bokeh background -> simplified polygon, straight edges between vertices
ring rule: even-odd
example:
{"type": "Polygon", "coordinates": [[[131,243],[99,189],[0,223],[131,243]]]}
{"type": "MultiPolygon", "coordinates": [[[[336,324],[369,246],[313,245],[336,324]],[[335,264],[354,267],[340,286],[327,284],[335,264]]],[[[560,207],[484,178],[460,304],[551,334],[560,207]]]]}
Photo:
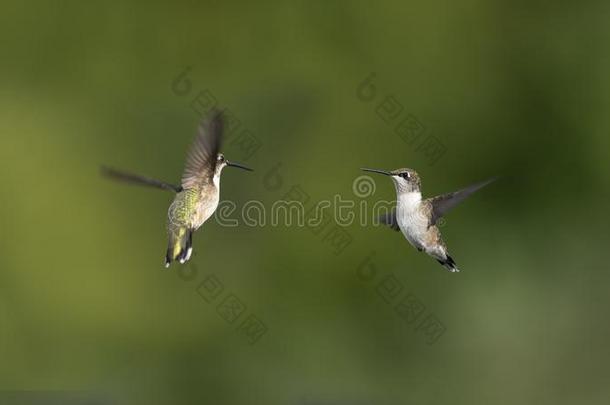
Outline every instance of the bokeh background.
{"type": "MultiPolygon", "coordinates": [[[[81,391],[112,404],[471,404],[475,403],[606,404],[609,397],[608,242],[610,63],[609,2],[443,1],[143,2],[125,0],[100,2],[3,1],[0,16],[0,195],[0,391],[81,391]],[[253,174],[230,169],[223,174],[222,197],[238,205],[256,198],[268,206],[298,185],[315,201],[340,196],[354,198],[352,184],[362,166],[381,168],[413,167],[422,175],[424,195],[443,193],[497,174],[502,178],[452,212],[441,230],[462,272],[453,275],[409,246],[400,234],[378,227],[353,225],[343,229],[352,241],[339,254],[324,232],[294,227],[224,227],[212,221],[196,233],[194,266],[163,269],[166,212],[171,193],[109,182],[98,175],[101,163],[176,182],[180,177],[185,153],[200,119],[191,101],[206,89],[261,143],[255,153],[246,153],[239,142],[227,141],[226,154],[257,169],[253,174]],[[446,153],[432,165],[425,151],[403,141],[376,111],[386,96],[394,96],[408,114],[446,147],[446,153]],[[395,304],[411,295],[444,325],[445,333],[432,345],[421,328],[396,314],[395,304]],[[219,314],[218,303],[232,293],[247,309],[231,324],[219,314]],[[197,292],[201,282],[212,275],[225,286],[217,300],[208,304],[197,292]],[[238,326],[252,314],[268,329],[254,345],[238,326]],[[378,288],[390,275],[403,289],[387,304],[378,288]],[[374,71],[375,100],[367,102],[357,95],[358,86],[374,71]],[[188,68],[189,91],[184,95],[172,89],[172,82],[188,68]],[[357,276],[364,266],[375,273],[371,280],[357,276]]],[[[395,198],[390,180],[379,176],[369,202],[395,198]]]]}

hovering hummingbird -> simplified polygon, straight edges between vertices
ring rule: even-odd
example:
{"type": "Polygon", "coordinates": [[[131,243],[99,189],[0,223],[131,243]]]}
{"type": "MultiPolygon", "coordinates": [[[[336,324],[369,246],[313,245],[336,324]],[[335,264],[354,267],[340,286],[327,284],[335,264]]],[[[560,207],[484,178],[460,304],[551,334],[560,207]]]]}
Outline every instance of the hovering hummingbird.
{"type": "Polygon", "coordinates": [[[198,134],[188,153],[180,186],[150,178],[120,171],[102,166],[102,173],[111,178],[129,183],[149,186],[172,191],[176,193],[175,197],[168,210],[167,232],[169,241],[165,259],[165,268],[169,267],[170,263],[175,260],[184,263],[190,259],[192,252],[192,235],[215,211],[219,203],[220,176],[224,167],[229,166],[251,171],[251,169],[238,163],[227,160],[220,150],[224,125],[222,112],[214,111],[210,119],[200,124],[198,134]]]}
{"type": "Polygon", "coordinates": [[[434,258],[450,272],[459,272],[455,262],[448,252],[436,223],[446,213],[471,194],[492,182],[494,178],[474,184],[458,191],[441,195],[433,198],[423,199],[420,190],[421,183],[419,175],[412,169],[404,168],[390,171],[362,168],[361,170],[383,174],[391,177],[397,193],[397,208],[391,212],[380,216],[379,221],[397,231],[400,230],[412,246],[434,258]]]}

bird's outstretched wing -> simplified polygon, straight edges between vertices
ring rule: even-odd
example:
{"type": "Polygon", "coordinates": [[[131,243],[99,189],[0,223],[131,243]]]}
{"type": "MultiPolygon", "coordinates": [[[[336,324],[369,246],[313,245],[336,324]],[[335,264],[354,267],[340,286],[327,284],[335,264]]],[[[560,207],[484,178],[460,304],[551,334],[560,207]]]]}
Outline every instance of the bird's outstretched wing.
{"type": "Polygon", "coordinates": [[[101,166],[101,174],[111,179],[120,181],[131,184],[143,185],[176,192],[182,191],[182,187],[147,177],[126,172],[120,171],[109,167],[101,166]]]}
{"type": "Polygon", "coordinates": [[[392,228],[393,230],[398,231],[400,230],[396,217],[396,214],[394,208],[391,212],[384,214],[380,215],[378,219],[380,223],[388,226],[392,228]]]}
{"type": "Polygon", "coordinates": [[[183,188],[187,189],[206,182],[211,182],[215,172],[218,154],[221,146],[221,142],[224,124],[222,112],[216,110],[209,113],[209,118],[200,124],[198,134],[193,143],[188,153],[184,171],[181,182],[183,188]]]}
{"type": "Polygon", "coordinates": [[[432,208],[432,213],[430,225],[436,224],[437,220],[470,195],[483,187],[496,180],[496,177],[471,185],[463,189],[428,199],[432,208]]]}

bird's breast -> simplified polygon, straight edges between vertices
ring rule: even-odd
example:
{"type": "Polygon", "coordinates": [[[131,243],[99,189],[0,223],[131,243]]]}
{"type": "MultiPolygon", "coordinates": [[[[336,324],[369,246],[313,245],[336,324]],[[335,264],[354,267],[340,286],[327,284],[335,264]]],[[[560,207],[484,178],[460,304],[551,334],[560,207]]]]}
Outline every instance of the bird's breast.
{"type": "Polygon", "coordinates": [[[208,187],[201,189],[187,189],[177,194],[168,211],[169,225],[180,227],[186,227],[194,229],[198,228],[213,215],[219,203],[219,193],[217,187],[208,187]]]}
{"type": "Polygon", "coordinates": [[[202,191],[200,194],[199,200],[196,206],[195,215],[193,221],[192,227],[196,229],[198,228],[213,215],[217,208],[219,203],[219,193],[217,188],[202,191]]]}
{"type": "Polygon", "coordinates": [[[403,234],[411,244],[417,247],[420,247],[427,231],[427,219],[422,215],[416,212],[403,211],[401,214],[400,209],[397,214],[397,220],[400,228],[403,234]]]}
{"type": "Polygon", "coordinates": [[[428,227],[428,219],[422,211],[421,208],[421,193],[406,193],[398,197],[398,199],[396,215],[398,224],[403,234],[410,243],[417,248],[421,247],[422,243],[421,242],[425,235],[428,227]]]}

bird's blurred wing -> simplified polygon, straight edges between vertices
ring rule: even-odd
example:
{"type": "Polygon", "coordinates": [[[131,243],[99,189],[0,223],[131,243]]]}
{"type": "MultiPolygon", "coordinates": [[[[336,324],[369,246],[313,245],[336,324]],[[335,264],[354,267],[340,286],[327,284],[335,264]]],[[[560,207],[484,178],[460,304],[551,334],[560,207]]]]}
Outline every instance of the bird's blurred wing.
{"type": "Polygon", "coordinates": [[[395,209],[390,212],[385,214],[380,215],[378,219],[380,223],[388,226],[392,228],[393,230],[398,231],[400,230],[396,217],[395,209]]]}
{"type": "Polygon", "coordinates": [[[212,181],[215,171],[218,155],[221,145],[221,141],[223,130],[223,119],[221,111],[214,111],[210,113],[210,118],[201,123],[199,127],[198,134],[189,150],[181,183],[184,189],[191,188],[199,184],[212,181]]]}
{"type": "Polygon", "coordinates": [[[437,220],[469,196],[483,187],[496,180],[496,178],[492,178],[487,180],[471,185],[463,189],[454,192],[441,195],[427,200],[431,203],[432,209],[432,213],[430,225],[436,224],[437,220]]]}
{"type": "Polygon", "coordinates": [[[131,184],[143,185],[157,188],[167,190],[178,192],[182,191],[182,187],[168,183],[158,180],[143,176],[121,171],[108,167],[102,166],[101,171],[102,175],[111,179],[120,181],[131,184]]]}

